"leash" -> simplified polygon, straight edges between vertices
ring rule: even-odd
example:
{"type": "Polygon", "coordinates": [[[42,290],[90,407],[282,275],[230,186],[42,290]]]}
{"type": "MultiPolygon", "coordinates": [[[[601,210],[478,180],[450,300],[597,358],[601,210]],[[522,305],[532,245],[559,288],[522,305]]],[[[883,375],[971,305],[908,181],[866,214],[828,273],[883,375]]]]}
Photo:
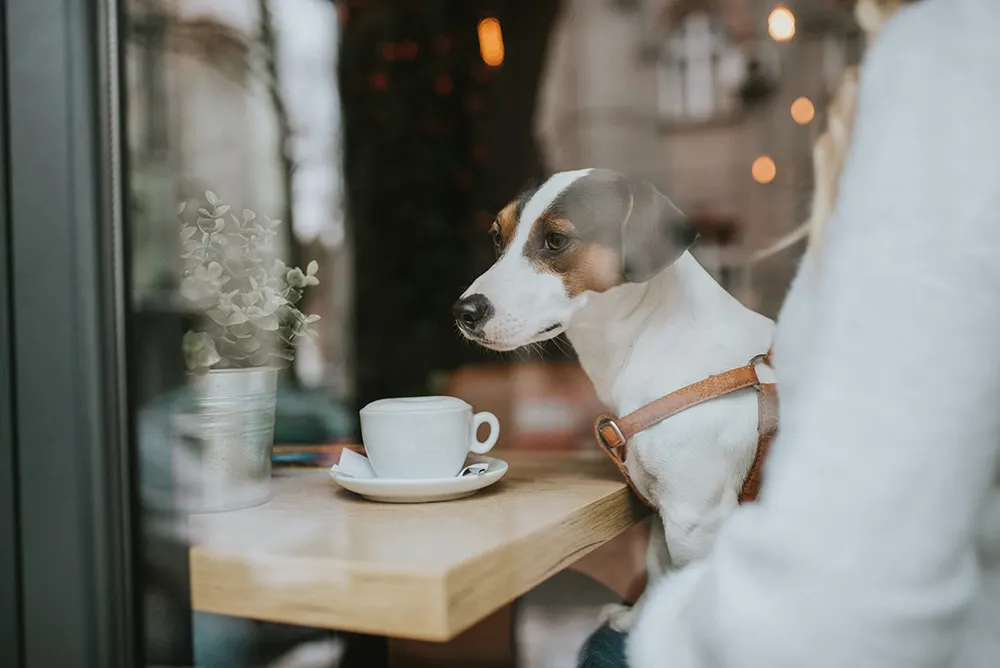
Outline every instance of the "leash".
{"type": "Polygon", "coordinates": [[[695,405],[750,387],[756,390],[758,398],[758,442],[755,456],[740,492],[739,499],[740,504],[756,500],[761,486],[761,470],[772,441],[777,432],[779,407],[776,383],[761,383],[754,366],[759,363],[771,365],[771,350],[765,354],[757,355],[745,365],[710,377],[677,390],[620,418],[606,412],[597,418],[594,429],[596,441],[616,466],[635,495],[646,505],[655,511],[656,507],[638,489],[625,467],[628,440],[637,433],[646,429],[695,405]]]}

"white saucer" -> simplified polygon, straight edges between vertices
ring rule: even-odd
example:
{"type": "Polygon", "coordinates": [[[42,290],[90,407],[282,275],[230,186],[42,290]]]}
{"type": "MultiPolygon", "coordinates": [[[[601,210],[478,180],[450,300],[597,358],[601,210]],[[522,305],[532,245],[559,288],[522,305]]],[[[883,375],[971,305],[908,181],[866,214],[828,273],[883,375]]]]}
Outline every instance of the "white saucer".
{"type": "Polygon", "coordinates": [[[506,462],[495,458],[471,455],[466,463],[484,463],[488,465],[487,471],[480,475],[470,475],[461,477],[430,479],[405,479],[361,478],[348,476],[331,472],[331,476],[341,487],[371,500],[389,503],[420,503],[453,500],[469,496],[480,490],[497,482],[506,474],[508,467],[506,462]]]}

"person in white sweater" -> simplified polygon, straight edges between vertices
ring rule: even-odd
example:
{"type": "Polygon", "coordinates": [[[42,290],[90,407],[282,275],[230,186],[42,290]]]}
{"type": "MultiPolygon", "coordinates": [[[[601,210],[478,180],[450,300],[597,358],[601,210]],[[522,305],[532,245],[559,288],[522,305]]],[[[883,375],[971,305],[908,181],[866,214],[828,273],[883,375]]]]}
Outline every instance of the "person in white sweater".
{"type": "Polygon", "coordinates": [[[900,9],[883,27],[863,63],[850,144],[831,217],[805,257],[779,319],[774,351],[782,404],[780,432],[767,463],[761,500],[738,509],[723,527],[709,556],[657,583],[627,643],[630,668],[895,668],[1000,666],[1000,242],[1000,0],[919,0],[900,9]]]}

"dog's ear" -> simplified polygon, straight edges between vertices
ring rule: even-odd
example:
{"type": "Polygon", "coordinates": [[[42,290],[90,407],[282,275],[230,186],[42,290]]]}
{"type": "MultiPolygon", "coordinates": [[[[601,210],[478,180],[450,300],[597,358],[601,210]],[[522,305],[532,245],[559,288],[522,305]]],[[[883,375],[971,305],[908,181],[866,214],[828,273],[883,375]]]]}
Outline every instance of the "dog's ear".
{"type": "Polygon", "coordinates": [[[682,213],[671,201],[652,185],[647,182],[622,177],[619,182],[620,195],[625,205],[625,215],[621,229],[621,249],[622,273],[625,280],[633,283],[646,282],[674,262],[695,243],[698,237],[697,229],[693,221],[682,213]]]}

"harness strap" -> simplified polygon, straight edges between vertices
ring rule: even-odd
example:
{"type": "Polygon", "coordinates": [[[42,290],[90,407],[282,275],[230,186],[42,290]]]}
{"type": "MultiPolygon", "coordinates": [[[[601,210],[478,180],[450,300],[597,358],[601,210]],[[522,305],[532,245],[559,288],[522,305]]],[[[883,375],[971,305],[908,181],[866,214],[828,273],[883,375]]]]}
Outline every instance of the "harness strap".
{"type": "Polygon", "coordinates": [[[756,453],[739,498],[740,503],[755,501],[758,497],[762,482],[762,468],[772,443],[777,433],[779,402],[775,383],[763,383],[758,386],[758,445],[756,453]]]}
{"type": "Polygon", "coordinates": [[[621,473],[632,490],[644,504],[656,511],[656,506],[641,494],[625,467],[628,440],[637,433],[646,429],[695,405],[750,387],[754,387],[758,395],[758,447],[739,497],[740,503],[756,500],[760,488],[762,465],[777,430],[778,416],[778,397],[775,383],[760,383],[755,366],[759,362],[771,365],[771,350],[765,354],[754,357],[747,365],[721,373],[679,389],[619,419],[607,413],[598,417],[595,423],[595,437],[599,444],[621,473]]]}

